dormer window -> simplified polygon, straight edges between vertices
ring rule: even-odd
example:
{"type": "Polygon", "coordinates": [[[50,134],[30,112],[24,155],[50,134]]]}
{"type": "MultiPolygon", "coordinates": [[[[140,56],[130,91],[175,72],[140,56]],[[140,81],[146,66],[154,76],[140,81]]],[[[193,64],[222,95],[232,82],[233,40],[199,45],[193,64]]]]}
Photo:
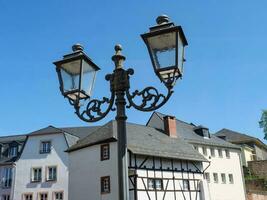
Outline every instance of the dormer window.
{"type": "Polygon", "coordinates": [[[46,154],[51,152],[51,141],[43,141],[41,142],[40,153],[42,154],[46,154]]]}
{"type": "Polygon", "coordinates": [[[11,158],[17,156],[18,148],[17,146],[11,146],[10,148],[9,146],[8,153],[8,157],[11,158]]]}
{"type": "Polygon", "coordinates": [[[194,132],[198,134],[200,136],[204,138],[209,139],[210,137],[209,129],[205,127],[201,126],[197,126],[194,130],[194,132]]]}

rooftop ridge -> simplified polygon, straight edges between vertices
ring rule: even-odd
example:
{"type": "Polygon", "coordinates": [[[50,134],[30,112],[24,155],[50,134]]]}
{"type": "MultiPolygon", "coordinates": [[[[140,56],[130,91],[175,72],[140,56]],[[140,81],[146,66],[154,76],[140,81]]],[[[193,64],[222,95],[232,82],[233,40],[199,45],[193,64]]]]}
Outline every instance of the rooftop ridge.
{"type": "Polygon", "coordinates": [[[27,134],[18,134],[14,135],[8,135],[0,136],[0,138],[14,137],[23,136],[27,136],[27,134]]]}

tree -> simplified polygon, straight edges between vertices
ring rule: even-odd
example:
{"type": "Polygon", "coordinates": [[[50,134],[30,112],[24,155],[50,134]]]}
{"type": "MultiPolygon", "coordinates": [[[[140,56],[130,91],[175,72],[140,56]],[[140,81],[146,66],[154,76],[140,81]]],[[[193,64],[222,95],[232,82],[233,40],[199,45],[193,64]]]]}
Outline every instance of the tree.
{"type": "Polygon", "coordinates": [[[262,113],[261,120],[260,118],[259,124],[260,128],[263,128],[264,135],[265,133],[264,139],[267,140],[267,110],[263,110],[262,113]]]}

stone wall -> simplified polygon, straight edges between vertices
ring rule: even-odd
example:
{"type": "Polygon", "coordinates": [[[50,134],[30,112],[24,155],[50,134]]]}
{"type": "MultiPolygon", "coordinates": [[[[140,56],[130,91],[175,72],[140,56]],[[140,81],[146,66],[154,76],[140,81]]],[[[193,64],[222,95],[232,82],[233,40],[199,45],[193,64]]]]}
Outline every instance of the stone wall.
{"type": "Polygon", "coordinates": [[[261,160],[257,161],[249,161],[248,163],[248,167],[251,173],[252,174],[257,176],[263,178],[267,179],[267,160],[261,160]]]}
{"type": "Polygon", "coordinates": [[[267,191],[265,192],[254,192],[250,191],[252,192],[247,192],[247,200],[267,200],[267,191]]]}

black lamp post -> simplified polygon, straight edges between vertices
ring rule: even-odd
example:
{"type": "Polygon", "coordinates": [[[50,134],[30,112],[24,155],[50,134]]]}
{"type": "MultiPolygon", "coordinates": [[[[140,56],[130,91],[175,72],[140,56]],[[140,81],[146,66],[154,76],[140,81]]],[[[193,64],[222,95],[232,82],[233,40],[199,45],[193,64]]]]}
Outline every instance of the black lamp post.
{"type": "Polygon", "coordinates": [[[54,63],[57,71],[60,85],[60,90],[63,96],[68,98],[70,104],[74,106],[75,112],[80,119],[86,122],[93,122],[98,121],[105,117],[113,107],[115,102],[117,112],[116,119],[117,123],[118,153],[118,168],[119,200],[129,200],[128,183],[127,143],[126,132],[126,121],[127,117],[125,112],[126,108],[133,107],[141,111],[153,111],[165,104],[173,93],[173,87],[177,80],[182,77],[182,71],[184,59],[184,48],[187,44],[182,28],[171,23],[166,15],[162,15],[157,18],[157,25],[150,28],[150,32],[141,35],[147,46],[154,69],[155,73],[167,88],[167,95],[159,93],[157,89],[153,87],[148,87],[140,91],[130,92],[130,75],[134,75],[134,70],[130,68],[126,70],[122,67],[125,57],[121,54],[122,48],[119,44],[114,47],[116,52],[112,59],[115,64],[115,68],[112,74],[106,75],[106,80],[110,82],[110,90],[111,94],[109,98],[104,97],[100,100],[96,99],[91,99],[91,93],[95,78],[96,73],[100,68],[83,52],[83,48],[80,44],[73,45],[73,53],[63,56],[63,59],[54,63]],[[133,100],[141,96],[142,101],[138,103],[133,100]],[[104,111],[102,105],[106,105],[104,111]],[[81,105],[86,103],[85,108],[81,105]]]}

